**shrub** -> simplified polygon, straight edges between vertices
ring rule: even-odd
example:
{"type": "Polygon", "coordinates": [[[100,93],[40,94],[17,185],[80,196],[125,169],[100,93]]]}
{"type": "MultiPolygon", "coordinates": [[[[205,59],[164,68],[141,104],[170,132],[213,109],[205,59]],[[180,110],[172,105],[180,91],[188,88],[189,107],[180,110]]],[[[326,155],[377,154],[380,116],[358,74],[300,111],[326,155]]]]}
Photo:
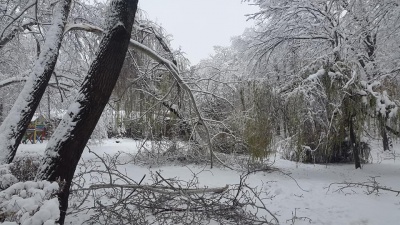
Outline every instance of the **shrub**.
{"type": "Polygon", "coordinates": [[[39,167],[41,158],[39,155],[35,154],[27,154],[27,155],[15,157],[12,164],[11,163],[9,169],[11,173],[11,174],[15,176],[18,180],[22,182],[27,181],[34,180],[39,167]]]}

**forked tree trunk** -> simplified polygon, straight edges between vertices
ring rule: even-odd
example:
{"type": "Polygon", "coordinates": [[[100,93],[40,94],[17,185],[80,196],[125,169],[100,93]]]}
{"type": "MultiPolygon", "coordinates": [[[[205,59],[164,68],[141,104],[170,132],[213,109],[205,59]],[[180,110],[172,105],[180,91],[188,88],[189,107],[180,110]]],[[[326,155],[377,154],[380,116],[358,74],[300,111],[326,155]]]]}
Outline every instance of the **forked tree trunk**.
{"type": "Polygon", "coordinates": [[[44,159],[37,175],[37,180],[42,180],[55,181],[60,180],[63,184],[58,195],[60,203],[60,216],[59,223],[63,225],[68,205],[69,188],[78,162],[91,134],[99,119],[116,83],[122,67],[128,47],[131,32],[137,7],[138,0],[113,0],[107,17],[107,26],[105,34],[100,44],[99,49],[79,92],[74,103],[70,106],[68,111],[52,136],[46,148],[44,159]]]}
{"type": "Polygon", "coordinates": [[[48,32],[46,38],[43,48],[37,60],[27,81],[8,115],[4,120],[0,127],[0,164],[8,163],[12,162],[18,147],[37,108],[53,73],[57,60],[65,26],[68,16],[70,10],[71,0],[64,0],[60,2],[59,9],[54,13],[53,23],[48,32]]]}

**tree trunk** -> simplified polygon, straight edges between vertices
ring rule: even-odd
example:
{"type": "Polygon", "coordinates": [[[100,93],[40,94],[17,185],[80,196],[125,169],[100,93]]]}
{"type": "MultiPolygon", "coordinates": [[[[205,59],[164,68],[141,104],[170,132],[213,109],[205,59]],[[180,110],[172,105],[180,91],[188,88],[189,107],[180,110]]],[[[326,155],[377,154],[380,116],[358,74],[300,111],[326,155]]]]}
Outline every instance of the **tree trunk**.
{"type": "Polygon", "coordinates": [[[69,109],[47,145],[44,159],[37,175],[37,180],[62,181],[62,186],[58,195],[60,203],[60,216],[59,223],[63,225],[68,205],[69,190],[76,167],[89,138],[99,119],[105,106],[108,101],[119,75],[124,61],[128,46],[133,23],[137,7],[138,0],[114,0],[111,4],[107,19],[108,21],[105,35],[102,40],[95,58],[83,83],[76,99],[69,109]]]}
{"type": "Polygon", "coordinates": [[[382,140],[384,151],[386,151],[390,150],[390,147],[389,138],[387,134],[385,125],[382,125],[381,128],[381,132],[382,140]]]}
{"type": "Polygon", "coordinates": [[[353,120],[353,116],[350,116],[349,121],[350,139],[353,152],[354,161],[355,163],[355,167],[356,169],[361,168],[361,163],[359,153],[359,144],[357,140],[356,141],[356,137],[354,129],[353,120]]]}
{"type": "Polygon", "coordinates": [[[0,124],[3,120],[3,104],[4,103],[0,102],[0,124]]]}
{"type": "Polygon", "coordinates": [[[386,119],[388,117],[384,117],[380,115],[378,118],[379,118],[378,125],[379,123],[380,134],[382,138],[382,142],[384,151],[386,151],[390,150],[390,142],[389,137],[387,132],[386,119]]]}
{"type": "Polygon", "coordinates": [[[71,0],[62,0],[59,6],[60,8],[55,12],[52,25],[47,33],[45,42],[42,50],[23,89],[17,99],[8,115],[0,126],[0,164],[8,163],[12,162],[18,147],[37,108],[53,73],[57,60],[63,36],[64,29],[68,16],[70,10],[71,0]]]}

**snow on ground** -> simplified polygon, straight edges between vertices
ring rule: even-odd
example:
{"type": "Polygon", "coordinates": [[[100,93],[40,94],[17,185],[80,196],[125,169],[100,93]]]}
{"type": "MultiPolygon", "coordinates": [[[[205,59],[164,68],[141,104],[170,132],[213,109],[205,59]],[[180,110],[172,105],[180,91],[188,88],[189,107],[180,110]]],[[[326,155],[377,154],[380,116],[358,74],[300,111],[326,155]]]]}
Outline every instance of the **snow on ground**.
{"type": "MultiPolygon", "coordinates": [[[[277,156],[273,165],[283,172],[259,172],[251,175],[247,181],[252,186],[260,186],[264,184],[265,193],[275,198],[264,200],[270,211],[275,212],[281,224],[298,224],[335,225],[400,225],[400,197],[394,193],[382,191],[377,194],[367,194],[367,189],[355,187],[337,191],[341,185],[332,185],[328,190],[329,184],[344,182],[365,182],[374,178],[382,186],[390,187],[395,190],[400,190],[400,144],[396,144],[393,151],[389,153],[382,152],[378,145],[373,145],[374,150],[372,151],[373,163],[364,165],[362,169],[355,170],[353,164],[329,165],[318,165],[297,163],[281,159],[277,156]],[[293,216],[300,217],[293,222],[293,216]]],[[[195,173],[202,171],[198,176],[201,185],[212,187],[222,187],[228,184],[238,184],[241,172],[221,168],[211,169],[207,166],[190,165],[186,166],[175,165],[148,168],[131,164],[127,164],[122,167],[132,179],[139,181],[143,176],[151,171],[160,171],[165,178],[179,177],[181,179],[189,179],[195,173]]],[[[118,139],[119,143],[114,139],[104,140],[102,144],[89,146],[90,149],[100,155],[104,153],[112,155],[122,151],[133,155],[137,152],[140,145],[138,141],[127,139],[118,139]]],[[[18,154],[25,154],[29,152],[36,152],[43,155],[46,142],[41,144],[29,144],[20,146],[18,154]]],[[[77,215],[66,219],[72,224],[79,224],[79,218],[86,218],[77,215]]],[[[81,157],[85,160],[96,157],[86,149],[81,157]]]]}

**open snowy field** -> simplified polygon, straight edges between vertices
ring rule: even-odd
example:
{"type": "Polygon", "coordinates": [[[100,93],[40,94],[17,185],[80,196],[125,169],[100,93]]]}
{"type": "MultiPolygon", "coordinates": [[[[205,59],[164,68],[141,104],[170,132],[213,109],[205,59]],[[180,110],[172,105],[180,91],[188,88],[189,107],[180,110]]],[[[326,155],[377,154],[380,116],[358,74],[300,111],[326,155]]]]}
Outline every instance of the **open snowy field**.
{"type": "MultiPolygon", "coordinates": [[[[340,189],[343,185],[334,183],[353,182],[366,182],[375,179],[381,187],[386,187],[393,190],[400,191],[400,144],[396,144],[394,153],[384,153],[376,146],[372,152],[373,163],[364,165],[362,169],[355,170],[353,164],[339,165],[317,165],[296,163],[284,160],[277,156],[273,165],[281,171],[267,172],[258,172],[250,175],[247,181],[250,186],[259,187],[263,186],[263,195],[271,197],[263,201],[268,209],[275,214],[281,224],[306,224],[329,225],[395,225],[400,224],[400,197],[397,193],[383,190],[373,191],[373,188],[361,187],[351,187],[340,189]]],[[[215,187],[222,187],[239,183],[242,172],[230,170],[225,168],[215,168],[211,169],[207,166],[191,165],[186,166],[174,165],[150,168],[129,163],[120,167],[131,179],[139,182],[145,174],[149,175],[151,171],[159,171],[164,178],[172,178],[176,177],[182,180],[190,179],[193,173],[202,172],[197,175],[202,186],[215,187]]],[[[128,139],[120,139],[118,144],[115,139],[104,140],[103,144],[88,146],[92,151],[99,155],[107,154],[112,155],[122,151],[131,155],[121,156],[122,159],[127,159],[136,153],[141,143],[128,139]]],[[[20,155],[32,152],[43,153],[46,143],[40,144],[24,144],[20,146],[18,153],[20,155]]],[[[67,217],[67,224],[79,224],[90,216],[83,211],[67,217]]],[[[81,161],[97,157],[85,149],[81,161]]],[[[146,176],[145,182],[151,176],[146,176]]]]}

